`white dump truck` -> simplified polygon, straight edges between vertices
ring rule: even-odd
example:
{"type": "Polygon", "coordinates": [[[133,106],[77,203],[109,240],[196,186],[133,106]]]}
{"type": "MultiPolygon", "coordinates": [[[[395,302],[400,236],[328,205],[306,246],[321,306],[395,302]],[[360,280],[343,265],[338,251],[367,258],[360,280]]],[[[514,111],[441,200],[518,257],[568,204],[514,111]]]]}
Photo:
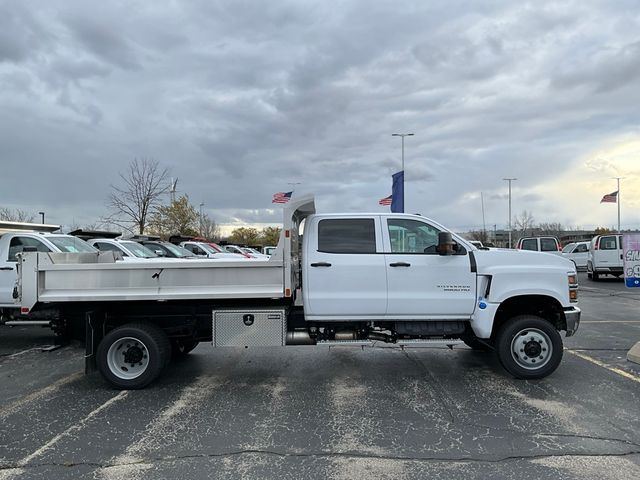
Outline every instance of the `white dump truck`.
{"type": "Polygon", "coordinates": [[[518,250],[480,250],[439,224],[416,214],[316,214],[312,196],[292,201],[285,210],[284,226],[277,249],[267,262],[212,262],[208,261],[139,263],[115,262],[110,252],[74,254],[31,252],[21,253],[17,283],[17,299],[23,315],[50,315],[53,321],[86,327],[86,370],[97,368],[114,387],[128,389],[143,388],[159,376],[173,354],[186,354],[200,342],[208,342],[214,347],[233,347],[307,345],[371,345],[375,342],[408,345],[465,343],[475,349],[494,349],[506,370],[517,378],[541,378],[555,371],[564,353],[561,332],[572,336],[579,326],[578,287],[574,263],[560,257],[518,250]]]}

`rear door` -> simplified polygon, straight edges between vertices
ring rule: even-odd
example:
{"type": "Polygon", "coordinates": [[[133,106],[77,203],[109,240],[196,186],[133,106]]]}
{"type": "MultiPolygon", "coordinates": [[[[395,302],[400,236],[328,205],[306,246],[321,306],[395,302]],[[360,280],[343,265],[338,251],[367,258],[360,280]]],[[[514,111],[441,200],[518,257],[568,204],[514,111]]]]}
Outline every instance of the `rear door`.
{"type": "Polygon", "coordinates": [[[620,246],[617,235],[604,235],[600,237],[599,242],[598,249],[596,253],[596,261],[594,267],[597,268],[607,268],[618,267],[622,266],[620,257],[621,255],[620,246]]]}
{"type": "Polygon", "coordinates": [[[310,218],[310,225],[305,226],[306,246],[304,263],[303,290],[306,317],[310,319],[353,319],[357,317],[364,319],[383,318],[386,312],[387,292],[385,257],[382,253],[382,242],[380,232],[380,220],[378,216],[364,217],[353,217],[310,218]]]}
{"type": "Polygon", "coordinates": [[[444,318],[467,318],[473,313],[476,296],[476,274],[472,271],[469,253],[462,247],[456,255],[440,256],[436,250],[440,229],[423,220],[397,217],[384,219],[384,232],[385,266],[387,273],[387,317],[394,319],[444,318]]]}

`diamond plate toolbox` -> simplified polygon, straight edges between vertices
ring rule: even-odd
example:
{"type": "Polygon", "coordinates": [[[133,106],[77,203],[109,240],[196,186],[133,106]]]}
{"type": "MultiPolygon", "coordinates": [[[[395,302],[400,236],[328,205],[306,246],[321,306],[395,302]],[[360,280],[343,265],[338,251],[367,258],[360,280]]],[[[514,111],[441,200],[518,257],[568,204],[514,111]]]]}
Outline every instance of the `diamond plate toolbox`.
{"type": "Polygon", "coordinates": [[[213,310],[213,346],[284,346],[286,341],[286,321],[285,310],[271,309],[262,309],[242,310],[235,309],[231,310],[213,310]]]}

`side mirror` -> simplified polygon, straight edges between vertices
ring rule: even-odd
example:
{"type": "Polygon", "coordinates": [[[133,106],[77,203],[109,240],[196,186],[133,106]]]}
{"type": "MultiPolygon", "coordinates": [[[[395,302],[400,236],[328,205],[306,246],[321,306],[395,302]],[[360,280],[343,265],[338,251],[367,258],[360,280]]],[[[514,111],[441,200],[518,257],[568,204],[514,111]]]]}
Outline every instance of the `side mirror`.
{"type": "Polygon", "coordinates": [[[154,253],[160,257],[162,257],[166,256],[166,252],[160,249],[156,249],[158,250],[154,250],[154,253]]]}
{"type": "Polygon", "coordinates": [[[456,244],[453,240],[451,232],[439,232],[438,237],[438,246],[437,250],[440,255],[453,255],[455,252],[455,248],[456,244]]]}

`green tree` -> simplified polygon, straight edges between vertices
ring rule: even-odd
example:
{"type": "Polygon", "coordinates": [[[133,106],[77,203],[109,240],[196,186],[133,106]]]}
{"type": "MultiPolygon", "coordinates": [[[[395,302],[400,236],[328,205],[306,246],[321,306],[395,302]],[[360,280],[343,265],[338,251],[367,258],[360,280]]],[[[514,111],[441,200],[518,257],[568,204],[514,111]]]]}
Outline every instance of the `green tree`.
{"type": "Polygon", "coordinates": [[[263,229],[260,236],[260,241],[261,245],[266,246],[276,246],[279,240],[281,231],[282,229],[279,227],[275,227],[271,226],[263,229]]]}
{"type": "Polygon", "coordinates": [[[190,203],[187,195],[183,195],[167,206],[160,206],[156,208],[151,218],[150,225],[150,230],[154,233],[165,238],[173,234],[178,234],[198,236],[199,218],[198,213],[195,207],[190,203]]]}
{"type": "Polygon", "coordinates": [[[259,244],[260,232],[256,228],[248,227],[239,227],[241,228],[234,229],[229,238],[229,241],[234,244],[247,245],[255,245],[259,244]]]}
{"type": "Polygon", "coordinates": [[[594,230],[594,234],[597,235],[601,235],[605,234],[612,233],[612,230],[608,228],[604,227],[599,227],[594,230]]]}

